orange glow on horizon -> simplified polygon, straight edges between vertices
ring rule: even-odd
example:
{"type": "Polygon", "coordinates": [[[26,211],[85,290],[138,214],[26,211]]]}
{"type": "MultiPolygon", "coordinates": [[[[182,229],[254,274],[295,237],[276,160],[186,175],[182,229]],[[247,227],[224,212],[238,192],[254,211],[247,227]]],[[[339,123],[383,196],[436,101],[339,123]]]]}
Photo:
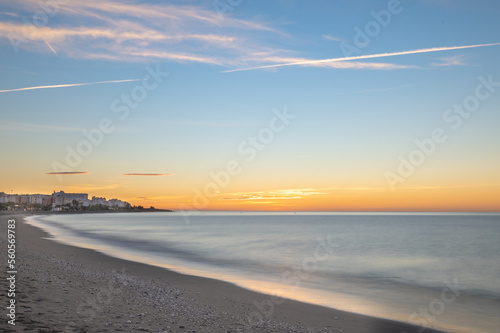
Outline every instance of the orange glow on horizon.
{"type": "Polygon", "coordinates": [[[483,188],[465,187],[461,189],[452,188],[432,189],[406,189],[393,191],[385,189],[346,191],[323,193],[319,190],[316,194],[302,196],[293,192],[288,199],[286,196],[268,196],[264,195],[260,198],[256,198],[254,193],[245,194],[237,193],[241,198],[233,199],[227,194],[221,194],[211,199],[194,201],[192,197],[186,196],[178,197],[172,200],[138,200],[139,204],[145,207],[153,206],[157,208],[177,210],[208,210],[231,211],[381,211],[436,212],[500,212],[499,187],[483,188]]]}
{"type": "MultiPolygon", "coordinates": [[[[384,211],[419,212],[500,212],[500,185],[469,185],[453,185],[404,187],[391,191],[384,183],[373,186],[314,188],[277,188],[245,184],[222,190],[218,193],[208,195],[201,191],[194,191],[193,187],[186,185],[184,180],[179,180],[175,177],[128,177],[133,179],[107,181],[99,179],[90,183],[82,183],[83,176],[74,176],[75,183],[65,182],[59,186],[39,184],[35,187],[27,185],[13,187],[13,193],[22,194],[50,194],[53,190],[57,191],[62,190],[68,193],[88,193],[90,198],[94,196],[110,199],[115,198],[126,201],[133,205],[148,208],[152,206],[158,209],[170,209],[175,211],[186,210],[236,211],[384,211]],[[245,191],[250,188],[254,191],[245,191]]],[[[0,190],[10,194],[11,184],[4,184],[4,188],[0,190]]]]}

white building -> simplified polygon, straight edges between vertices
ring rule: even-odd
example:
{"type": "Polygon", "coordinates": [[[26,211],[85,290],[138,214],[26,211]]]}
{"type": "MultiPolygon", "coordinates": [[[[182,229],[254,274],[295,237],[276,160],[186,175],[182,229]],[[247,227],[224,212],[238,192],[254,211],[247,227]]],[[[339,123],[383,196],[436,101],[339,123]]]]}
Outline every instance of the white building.
{"type": "Polygon", "coordinates": [[[92,205],[98,205],[100,204],[106,206],[107,204],[106,198],[102,197],[97,197],[93,196],[92,199],[92,205]]]}
{"type": "Polygon", "coordinates": [[[62,197],[70,202],[73,200],[81,201],[88,200],[88,194],[86,193],[66,193],[63,191],[56,192],[54,191],[52,195],[52,197],[62,197]]]}
{"type": "Polygon", "coordinates": [[[29,203],[34,204],[46,205],[50,203],[51,196],[49,195],[36,194],[32,194],[29,198],[29,203]]]}
{"type": "Polygon", "coordinates": [[[125,208],[127,204],[128,203],[118,199],[110,199],[108,202],[108,206],[112,207],[125,208]]]}
{"type": "Polygon", "coordinates": [[[15,194],[10,195],[0,191],[0,203],[13,203],[17,205],[27,205],[28,208],[34,208],[28,205],[42,205],[43,206],[52,205],[52,210],[57,211],[68,209],[65,205],[76,206],[87,209],[91,207],[100,205],[115,208],[125,208],[130,205],[127,202],[117,199],[106,200],[106,198],[93,196],[90,201],[87,193],[66,193],[63,191],[56,192],[54,191],[52,195],[36,194],[25,194],[21,195],[15,194]],[[73,203],[76,200],[78,204],[73,203]]]}
{"type": "Polygon", "coordinates": [[[88,208],[89,207],[92,205],[92,201],[87,199],[88,200],[84,200],[81,202],[80,203],[81,206],[84,207],[88,208]]]}

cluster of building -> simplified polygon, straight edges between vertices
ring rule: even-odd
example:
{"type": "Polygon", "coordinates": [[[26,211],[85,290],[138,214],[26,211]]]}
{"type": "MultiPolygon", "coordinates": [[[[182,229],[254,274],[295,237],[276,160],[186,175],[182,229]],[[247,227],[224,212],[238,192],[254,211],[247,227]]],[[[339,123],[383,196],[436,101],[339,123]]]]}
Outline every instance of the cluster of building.
{"type": "Polygon", "coordinates": [[[12,207],[21,207],[27,210],[36,210],[46,206],[53,211],[60,211],[71,208],[75,209],[86,210],[95,207],[105,207],[109,209],[122,209],[131,207],[129,203],[118,199],[112,199],[108,200],[103,197],[97,197],[93,196],[90,200],[87,193],[65,193],[64,191],[54,192],[50,195],[38,194],[7,194],[3,192],[0,192],[0,204],[9,204],[7,209],[12,209],[12,207]]]}

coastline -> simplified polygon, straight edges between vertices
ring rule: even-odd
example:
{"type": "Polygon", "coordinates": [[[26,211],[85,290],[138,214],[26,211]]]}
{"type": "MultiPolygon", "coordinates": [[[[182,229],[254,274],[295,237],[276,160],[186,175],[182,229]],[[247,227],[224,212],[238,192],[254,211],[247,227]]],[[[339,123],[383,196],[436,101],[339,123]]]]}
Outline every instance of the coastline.
{"type": "MultiPolygon", "coordinates": [[[[289,300],[281,300],[271,304],[273,297],[244,289],[232,284],[212,279],[181,274],[158,267],[110,257],[95,251],[62,244],[50,240],[45,232],[24,222],[24,214],[15,215],[16,223],[18,272],[18,307],[16,329],[22,328],[27,331],[44,329],[49,332],[109,332],[113,331],[176,332],[335,332],[410,333],[422,331],[419,327],[404,323],[350,313],[325,307],[289,300]],[[248,315],[253,319],[258,311],[255,304],[266,305],[261,313],[265,314],[264,321],[248,320],[248,315]]],[[[7,220],[15,214],[0,216],[2,228],[6,228],[7,220]]],[[[441,332],[427,327],[423,332],[436,333],[441,332]]],[[[2,229],[2,239],[6,235],[2,229]]]]}
{"type": "Polygon", "coordinates": [[[102,214],[125,213],[144,213],[167,212],[174,212],[173,210],[165,209],[144,209],[142,210],[89,210],[67,211],[44,211],[40,210],[30,211],[0,211],[0,216],[8,216],[19,215],[23,216],[36,215],[54,215],[77,214],[102,214]]]}

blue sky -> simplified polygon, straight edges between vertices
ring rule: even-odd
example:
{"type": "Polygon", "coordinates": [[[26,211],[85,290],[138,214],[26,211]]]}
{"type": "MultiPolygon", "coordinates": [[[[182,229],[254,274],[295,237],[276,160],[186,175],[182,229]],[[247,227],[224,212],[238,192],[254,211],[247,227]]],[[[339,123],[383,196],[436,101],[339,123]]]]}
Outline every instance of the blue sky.
{"type": "MultiPolygon", "coordinates": [[[[444,126],[442,113],[474,92],[480,75],[500,82],[499,45],[436,51],[440,48],[500,43],[500,3],[495,1],[423,0],[381,1],[235,1],[222,13],[214,5],[228,1],[27,1],[19,3],[0,1],[0,90],[56,85],[140,79],[148,75],[147,66],[170,73],[122,122],[111,109],[111,104],[123,94],[129,94],[141,81],[104,83],[82,86],[0,92],[1,139],[5,142],[0,151],[5,160],[16,162],[0,166],[5,186],[19,191],[46,192],[59,188],[86,190],[101,195],[119,193],[131,201],[147,198],[163,207],[191,202],[193,188],[202,187],[210,180],[208,173],[223,168],[227,161],[238,157],[237,148],[240,143],[267,126],[275,109],[286,109],[297,118],[270,143],[212,202],[215,207],[224,207],[223,198],[247,192],[295,189],[311,189],[331,196],[317,201],[335,203],[331,189],[367,187],[387,190],[385,172],[397,169],[398,156],[408,154],[415,148],[414,140],[428,137],[434,128],[444,126]],[[83,139],[82,131],[96,128],[103,117],[113,119],[116,129],[75,168],[89,174],[59,178],[50,175],[54,161],[64,162],[67,146],[74,147],[83,139]],[[346,61],[304,64],[316,60],[380,54],[427,49],[422,53],[346,61]],[[366,33],[370,25],[378,28],[364,45],[356,45],[356,27],[366,33]],[[384,26],[376,22],[372,12],[385,13],[392,6],[397,9],[384,26]],[[174,175],[154,179],[123,177],[125,173],[157,173],[174,175]],[[226,71],[296,63],[304,63],[299,65],[230,72],[226,71]],[[342,51],[348,44],[359,50],[349,55],[342,51]]],[[[492,94],[458,131],[448,131],[449,139],[401,186],[413,188],[431,186],[446,188],[494,185],[497,193],[500,139],[498,132],[500,96],[498,92],[492,94]]]]}

